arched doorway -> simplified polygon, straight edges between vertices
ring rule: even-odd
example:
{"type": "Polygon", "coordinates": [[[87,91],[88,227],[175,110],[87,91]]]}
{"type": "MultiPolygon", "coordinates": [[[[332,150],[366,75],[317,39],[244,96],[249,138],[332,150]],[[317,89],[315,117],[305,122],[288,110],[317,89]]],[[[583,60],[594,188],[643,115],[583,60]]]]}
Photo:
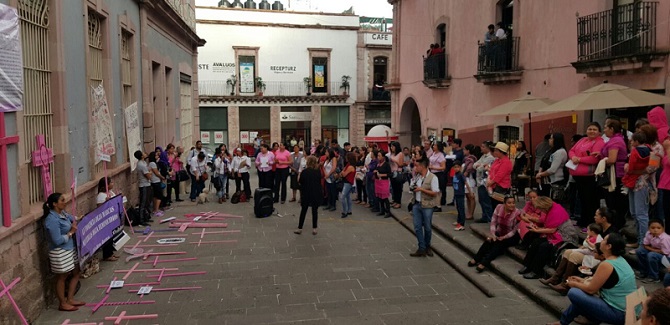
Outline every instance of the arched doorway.
{"type": "Polygon", "coordinates": [[[421,144],[421,132],[422,128],[420,115],[418,106],[413,98],[407,98],[402,107],[399,122],[400,126],[399,131],[400,141],[402,146],[421,144]]]}

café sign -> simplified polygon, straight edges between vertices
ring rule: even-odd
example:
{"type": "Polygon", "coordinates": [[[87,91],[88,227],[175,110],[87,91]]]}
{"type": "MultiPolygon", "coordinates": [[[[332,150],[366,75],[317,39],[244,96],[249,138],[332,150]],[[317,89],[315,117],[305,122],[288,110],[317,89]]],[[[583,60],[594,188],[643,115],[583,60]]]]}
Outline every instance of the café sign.
{"type": "Polygon", "coordinates": [[[392,45],[392,34],[390,33],[366,33],[364,38],[365,42],[365,44],[376,45],[392,45]]]}
{"type": "Polygon", "coordinates": [[[312,119],[312,113],[310,112],[281,112],[280,114],[280,118],[281,122],[290,122],[307,121],[311,121],[312,119]]]}

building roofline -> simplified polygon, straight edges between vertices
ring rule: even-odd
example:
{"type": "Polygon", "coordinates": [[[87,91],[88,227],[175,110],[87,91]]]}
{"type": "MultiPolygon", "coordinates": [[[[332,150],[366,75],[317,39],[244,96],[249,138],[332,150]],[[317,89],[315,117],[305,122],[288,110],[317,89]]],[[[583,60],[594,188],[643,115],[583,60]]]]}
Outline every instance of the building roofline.
{"type": "Polygon", "coordinates": [[[245,11],[249,11],[269,13],[284,13],[306,15],[317,15],[332,16],[353,17],[360,18],[360,16],[353,14],[336,13],[318,12],[297,11],[275,10],[252,9],[246,8],[231,8],[211,6],[196,6],[195,9],[207,9],[224,10],[245,11]]]}

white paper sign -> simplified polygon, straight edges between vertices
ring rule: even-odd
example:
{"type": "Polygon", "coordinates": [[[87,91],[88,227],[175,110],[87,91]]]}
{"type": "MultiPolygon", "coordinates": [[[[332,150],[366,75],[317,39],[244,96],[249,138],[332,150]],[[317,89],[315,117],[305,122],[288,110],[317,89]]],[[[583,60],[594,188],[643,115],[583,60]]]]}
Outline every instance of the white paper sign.
{"type": "Polygon", "coordinates": [[[223,140],[224,136],[224,132],[222,131],[215,131],[214,134],[214,142],[215,144],[219,144],[224,143],[223,140]]]}
{"type": "Polygon", "coordinates": [[[193,221],[196,222],[200,220],[201,218],[201,216],[198,216],[194,218],[193,221]]]}
{"type": "Polygon", "coordinates": [[[111,281],[110,286],[112,289],[121,288],[124,286],[124,281],[122,280],[120,281],[111,281]]]}
{"type": "Polygon", "coordinates": [[[21,39],[19,29],[19,18],[16,9],[0,3],[0,112],[10,112],[22,110],[23,84],[23,68],[21,39]]]}
{"type": "Polygon", "coordinates": [[[244,131],[240,132],[240,143],[247,144],[245,143],[250,143],[250,135],[248,131],[244,131]]]}
{"type": "Polygon", "coordinates": [[[111,115],[106,98],[106,93],[102,83],[97,88],[91,88],[92,104],[92,122],[94,126],[94,133],[93,144],[96,155],[95,164],[98,164],[101,160],[101,155],[111,155],[115,154],[115,150],[113,130],[113,125],[111,115]]]}
{"type": "Polygon", "coordinates": [[[138,291],[138,295],[140,295],[149,294],[151,291],[153,287],[151,286],[142,286],[144,287],[140,287],[140,289],[138,291]]]}
{"type": "Polygon", "coordinates": [[[200,139],[203,144],[209,144],[210,142],[210,132],[206,131],[201,131],[200,134],[200,139]]]}
{"type": "Polygon", "coordinates": [[[564,165],[568,168],[572,170],[576,170],[577,168],[577,164],[575,164],[572,160],[568,160],[568,162],[564,165]]]}
{"type": "Polygon", "coordinates": [[[129,158],[131,166],[131,170],[134,171],[136,167],[138,160],[131,156],[138,150],[142,150],[143,145],[141,136],[137,102],[135,102],[127,107],[124,111],[125,122],[128,151],[131,157],[129,158]]]}

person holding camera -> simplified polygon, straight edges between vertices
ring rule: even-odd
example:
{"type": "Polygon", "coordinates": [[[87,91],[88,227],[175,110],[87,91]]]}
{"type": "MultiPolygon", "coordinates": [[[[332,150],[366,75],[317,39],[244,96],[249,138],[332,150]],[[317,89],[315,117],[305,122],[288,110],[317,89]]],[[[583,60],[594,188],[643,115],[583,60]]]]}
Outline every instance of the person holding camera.
{"type": "Polygon", "coordinates": [[[438,177],[428,170],[428,159],[420,159],[415,162],[415,169],[416,175],[410,184],[410,191],[414,194],[411,201],[413,221],[415,233],[418,241],[418,248],[416,252],[409,254],[413,257],[433,256],[430,246],[432,235],[432,216],[435,207],[439,205],[440,195],[440,187],[438,177]]]}

